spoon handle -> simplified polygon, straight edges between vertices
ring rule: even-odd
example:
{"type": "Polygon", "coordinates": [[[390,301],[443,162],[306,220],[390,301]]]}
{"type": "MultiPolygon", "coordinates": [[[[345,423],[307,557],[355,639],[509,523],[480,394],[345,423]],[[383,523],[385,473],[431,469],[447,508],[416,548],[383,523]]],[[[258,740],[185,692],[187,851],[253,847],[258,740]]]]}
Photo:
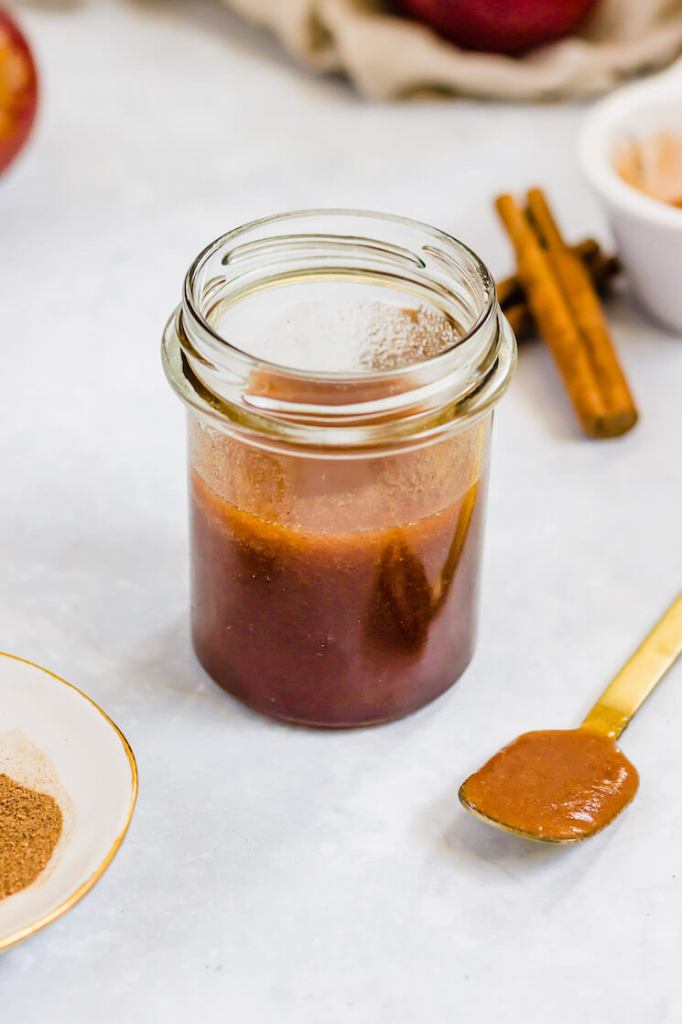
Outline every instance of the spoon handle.
{"type": "Polygon", "coordinates": [[[680,594],[601,695],[580,726],[616,740],[642,704],[682,652],[682,594],[680,594]]]}

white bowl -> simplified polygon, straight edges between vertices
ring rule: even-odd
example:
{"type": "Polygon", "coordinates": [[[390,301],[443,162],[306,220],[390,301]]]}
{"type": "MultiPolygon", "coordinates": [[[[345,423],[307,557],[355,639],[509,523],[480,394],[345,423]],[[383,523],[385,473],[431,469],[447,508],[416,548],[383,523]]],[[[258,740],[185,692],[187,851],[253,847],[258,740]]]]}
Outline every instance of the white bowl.
{"type": "Polygon", "coordinates": [[[682,61],[678,61],[671,69],[642,83],[627,86],[597,104],[588,116],[579,141],[579,155],[584,174],[606,207],[620,256],[633,291],[640,303],[652,316],[677,332],[682,334],[682,210],[645,195],[621,179],[614,168],[615,153],[620,144],[645,138],[661,131],[682,134],[682,61]]]}
{"type": "Polygon", "coordinates": [[[60,839],[46,868],[30,886],[0,901],[0,952],[10,947],[58,918],[86,894],[105,871],[120,846],[131,819],[137,792],[137,772],[133,754],[123,735],[105,713],[82,692],[46,670],[23,660],[0,652],[0,770],[21,783],[53,796],[61,808],[64,823],[60,839]]]}

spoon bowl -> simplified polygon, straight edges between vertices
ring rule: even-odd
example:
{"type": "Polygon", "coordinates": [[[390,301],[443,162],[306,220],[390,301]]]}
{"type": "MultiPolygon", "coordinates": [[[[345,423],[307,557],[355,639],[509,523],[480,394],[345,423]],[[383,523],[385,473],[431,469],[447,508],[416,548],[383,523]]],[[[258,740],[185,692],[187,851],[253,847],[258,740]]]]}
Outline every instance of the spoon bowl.
{"type": "Polygon", "coordinates": [[[635,797],[639,783],[638,771],[617,746],[616,741],[640,706],[682,652],[682,593],[671,606],[599,698],[579,728],[524,733],[492,757],[460,786],[459,797],[464,808],[488,824],[527,839],[562,845],[579,842],[608,826],[635,797]]]}
{"type": "Polygon", "coordinates": [[[634,798],[640,781],[637,770],[610,738],[584,728],[566,730],[552,730],[524,733],[495,755],[460,787],[459,798],[466,809],[488,823],[525,838],[556,844],[576,843],[609,825],[634,798]]]}

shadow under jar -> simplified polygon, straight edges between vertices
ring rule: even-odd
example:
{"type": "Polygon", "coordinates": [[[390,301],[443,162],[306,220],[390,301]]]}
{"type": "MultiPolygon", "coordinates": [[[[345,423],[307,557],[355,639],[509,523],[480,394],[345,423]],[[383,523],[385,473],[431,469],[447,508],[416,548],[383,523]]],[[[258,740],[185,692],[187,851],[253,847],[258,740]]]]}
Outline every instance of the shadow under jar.
{"type": "Polygon", "coordinates": [[[494,285],[485,267],[469,249],[444,233],[417,222],[379,214],[332,210],[295,213],[256,221],[222,236],[199,255],[186,276],[182,302],[165,329],[163,351],[166,374],[188,408],[191,509],[193,643],[200,661],[214,680],[243,702],[268,715],[308,725],[343,727],[383,722],[410,713],[445,692],[467,667],[473,652],[492,410],[508,383],[516,359],[513,336],[497,305],[494,285]]]}

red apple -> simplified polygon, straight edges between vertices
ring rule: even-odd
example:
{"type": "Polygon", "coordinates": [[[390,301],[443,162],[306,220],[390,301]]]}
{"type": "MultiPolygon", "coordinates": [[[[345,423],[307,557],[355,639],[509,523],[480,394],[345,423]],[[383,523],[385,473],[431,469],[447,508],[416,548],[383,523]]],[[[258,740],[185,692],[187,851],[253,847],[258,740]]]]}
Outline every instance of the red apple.
{"type": "Polygon", "coordinates": [[[427,23],[461,47],[482,51],[515,54],[557,39],[567,34],[581,22],[594,5],[595,0],[397,0],[404,13],[427,23]]]}
{"type": "Polygon", "coordinates": [[[28,43],[15,22],[5,10],[0,9],[0,173],[4,170],[23,146],[29,136],[36,112],[38,91],[38,82],[36,68],[28,43]]]}

